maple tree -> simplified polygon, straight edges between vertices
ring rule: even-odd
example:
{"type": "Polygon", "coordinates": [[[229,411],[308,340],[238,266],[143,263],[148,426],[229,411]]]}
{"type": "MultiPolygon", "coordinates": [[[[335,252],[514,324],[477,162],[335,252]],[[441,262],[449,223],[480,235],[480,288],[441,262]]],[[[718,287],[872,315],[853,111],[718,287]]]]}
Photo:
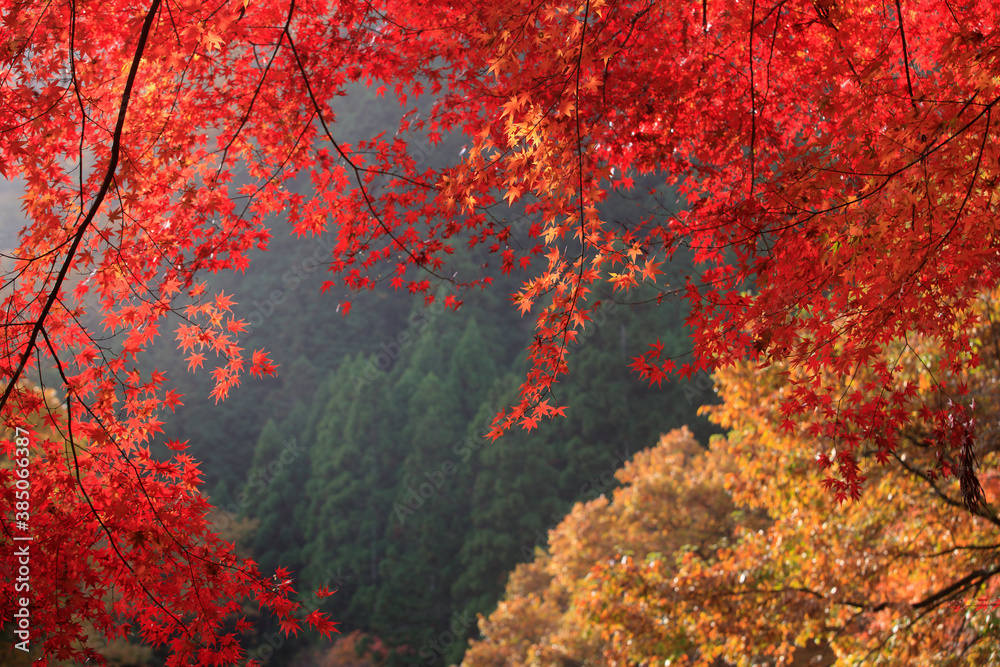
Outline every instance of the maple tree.
{"type": "MultiPolygon", "coordinates": [[[[59,546],[79,535],[82,589],[37,591],[38,627],[53,655],[73,653],[74,624],[55,622],[58,608],[99,616],[102,632],[135,613],[138,629],[153,643],[174,636],[174,660],[224,660],[239,652],[232,640],[215,639],[233,597],[248,593],[273,606],[294,632],[287,587],[274,591],[205,529],[195,464],[180,451],[170,462],[153,461],[145,448],[160,426],[156,415],[181,400],[162,375],[143,376],[133,368],[171,312],[185,318],[176,334],[193,370],[216,358],[213,398],[221,401],[244,377],[274,372],[266,352],[242,350],[229,297],[205,292],[203,273],[246,268],[248,249],[267,246],[269,216],[282,213],[298,235],[332,232],[331,279],[361,290],[381,282],[427,296],[462,242],[499,254],[500,271],[533,270],[514,299],[523,312],[535,311],[537,333],[519,402],[497,416],[492,435],[563,412],[549,394],[566,367],[566,351],[592,315],[603,279],[623,293],[642,282],[689,299],[694,351],[681,374],[713,369],[745,356],[764,364],[781,361],[805,372],[781,405],[787,429],[809,414],[813,434],[834,440],[842,454],[829,482],[840,498],[859,498],[864,479],[853,453],[871,444],[887,458],[915,416],[916,387],[897,382],[908,346],[893,361],[882,354],[912,332],[939,339],[941,370],[953,373],[977,361],[962,328],[975,295],[997,283],[995,192],[998,151],[992,112],[999,99],[996,7],[987,1],[905,0],[653,2],[612,0],[483,3],[327,0],[170,0],[50,3],[11,0],[2,4],[0,174],[23,181],[26,226],[5,268],[0,408],[8,425],[43,420],[60,438],[37,435],[35,478],[86,518],[71,523],[38,495],[33,526],[59,546]],[[430,109],[406,114],[395,137],[340,138],[335,122],[338,99],[353,82],[364,82],[408,105],[430,92],[430,109]],[[684,211],[625,222],[602,219],[600,202],[652,171],[662,171],[684,196],[684,211]],[[454,130],[470,141],[458,164],[435,170],[415,159],[410,142],[417,135],[434,142],[454,130]],[[22,380],[55,364],[65,410],[54,411],[22,380]],[[662,284],[665,262],[681,248],[691,248],[701,271],[681,285],[662,284]],[[526,233],[511,226],[502,206],[517,205],[532,222],[526,233]],[[104,612],[104,596],[125,587],[131,607],[104,612]],[[64,437],[78,457],[66,466],[50,454],[64,437]],[[881,392],[843,382],[867,369],[881,392]],[[168,554],[168,567],[151,570],[156,544],[168,554]],[[311,181],[310,194],[288,186],[298,176],[311,181]]],[[[957,385],[953,403],[925,407],[943,448],[960,450],[964,503],[979,506],[971,432],[957,385]]],[[[651,382],[675,369],[653,349],[634,365],[651,382]]],[[[486,273],[449,278],[468,288],[490,284],[486,273]]]]}
{"type": "MultiPolygon", "coordinates": [[[[994,510],[1000,487],[996,434],[997,320],[984,313],[992,322],[970,334],[984,363],[951,383],[966,382],[979,405],[985,441],[979,449],[983,503],[970,510],[963,501],[960,478],[937,475],[939,450],[930,441],[935,424],[915,420],[904,435],[904,441],[884,465],[873,459],[877,448],[870,445],[865,462],[870,479],[857,500],[834,512],[822,483],[825,473],[815,460],[832,454],[823,439],[809,436],[809,424],[801,419],[791,434],[782,427],[782,395],[802,373],[742,365],[716,374],[722,403],[708,408],[714,421],[730,431],[715,438],[706,452],[684,429],[663,436],[656,447],[639,453],[617,475],[622,485],[612,497],[579,504],[549,535],[549,549],[515,570],[496,613],[479,621],[483,638],[467,652],[464,666],[561,664],[626,665],[991,664],[997,660],[1000,522],[994,510]]],[[[929,400],[943,398],[921,363],[900,371],[929,400]]],[[[937,344],[910,340],[925,362],[940,354],[937,344]]],[[[945,464],[960,465],[960,453],[949,452],[945,464]]]]}

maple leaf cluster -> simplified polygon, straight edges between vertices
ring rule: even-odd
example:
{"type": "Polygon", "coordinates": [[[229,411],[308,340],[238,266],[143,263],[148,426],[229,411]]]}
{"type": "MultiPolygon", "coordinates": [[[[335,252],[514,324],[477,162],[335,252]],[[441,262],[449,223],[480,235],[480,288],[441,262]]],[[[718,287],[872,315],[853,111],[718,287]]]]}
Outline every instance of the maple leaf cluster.
{"type": "MultiPolygon", "coordinates": [[[[15,461],[16,443],[27,444],[27,478],[17,477],[9,464],[0,468],[4,484],[0,492],[5,507],[15,507],[15,499],[30,498],[28,516],[15,524],[4,517],[4,548],[0,556],[5,572],[17,573],[23,560],[15,546],[28,551],[27,587],[14,588],[14,579],[4,580],[3,616],[10,620],[19,599],[30,599],[30,634],[25,645],[49,658],[104,661],[87,642],[95,631],[110,641],[138,632],[149,645],[166,647],[170,653],[168,664],[233,664],[243,654],[237,635],[252,626],[242,618],[245,598],[271,610],[286,628],[298,628],[297,603],[288,581],[279,587],[259,575],[254,561],[237,559],[233,545],[215,535],[205,516],[211,508],[199,489],[201,474],[197,464],[186,452],[186,443],[167,443],[177,453],[167,461],[155,459],[141,442],[142,431],[123,424],[112,432],[89,429],[102,439],[84,439],[82,429],[73,427],[70,414],[54,392],[25,389],[18,393],[21,409],[19,430],[5,429],[0,449],[4,461],[15,461]],[[15,495],[15,489],[26,489],[31,493],[15,495]]],[[[336,629],[327,617],[315,612],[304,621],[327,636],[336,629]]]]}

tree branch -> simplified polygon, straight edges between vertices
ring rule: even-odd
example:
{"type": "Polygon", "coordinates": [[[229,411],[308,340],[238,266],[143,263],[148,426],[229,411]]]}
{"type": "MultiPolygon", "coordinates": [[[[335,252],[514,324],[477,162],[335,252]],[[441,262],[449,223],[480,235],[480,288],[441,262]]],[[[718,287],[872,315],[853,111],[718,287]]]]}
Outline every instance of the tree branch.
{"type": "Polygon", "coordinates": [[[58,297],[61,287],[65,281],[71,267],[78,248],[99,210],[112,184],[120,157],[122,132],[136,76],[161,0],[154,0],[145,17],[129,72],[121,103],[110,149],[110,158],[103,182],[95,197],[85,218],[78,226],[65,259],[40,313],[35,322],[27,344],[20,357],[18,365],[0,396],[0,411],[6,406],[10,395],[23,373],[29,358],[36,347],[38,338],[45,324],[47,317],[58,297]]]}

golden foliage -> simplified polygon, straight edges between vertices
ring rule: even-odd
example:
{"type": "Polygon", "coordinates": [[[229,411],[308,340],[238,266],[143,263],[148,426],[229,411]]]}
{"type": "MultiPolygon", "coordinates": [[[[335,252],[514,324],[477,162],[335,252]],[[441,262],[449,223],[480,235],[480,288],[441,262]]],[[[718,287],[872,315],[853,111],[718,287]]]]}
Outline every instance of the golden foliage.
{"type": "MultiPolygon", "coordinates": [[[[497,612],[479,622],[483,640],[474,643],[464,662],[469,667],[568,665],[980,665],[1000,662],[1000,588],[1000,523],[993,505],[1000,496],[997,373],[1000,350],[991,300],[984,300],[960,318],[980,352],[962,375],[938,365],[935,342],[914,337],[900,341],[893,367],[898,380],[917,388],[911,401],[892,408],[910,411],[910,426],[895,435],[896,447],[884,465],[874,460],[873,433],[859,433],[856,448],[865,482],[860,497],[838,505],[829,491],[847,446],[818,435],[807,418],[790,421],[782,411],[783,399],[797,387],[802,371],[776,365],[764,370],[741,364],[716,373],[722,403],[709,409],[711,419],[729,431],[703,451],[686,430],[673,431],[617,473],[622,484],[610,502],[602,498],[576,507],[549,536],[549,551],[515,570],[497,612]],[[963,496],[961,434],[976,433],[967,443],[980,463],[974,478],[982,485],[984,505],[969,504],[963,496]],[[951,415],[945,423],[925,419],[943,405],[951,415]]],[[[877,393],[877,384],[860,372],[841,392],[840,401],[858,387],[877,393]]]]}

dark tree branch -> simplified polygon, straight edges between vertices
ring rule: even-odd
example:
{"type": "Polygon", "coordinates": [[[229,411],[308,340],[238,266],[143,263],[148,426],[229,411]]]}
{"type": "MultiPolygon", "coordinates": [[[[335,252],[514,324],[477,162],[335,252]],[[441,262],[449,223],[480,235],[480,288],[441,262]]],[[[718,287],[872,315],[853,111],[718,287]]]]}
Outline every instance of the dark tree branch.
{"type": "Polygon", "coordinates": [[[79,246],[97,214],[113,182],[120,157],[122,135],[128,107],[137,73],[161,0],[153,0],[152,5],[146,14],[132,61],[122,99],[110,149],[110,158],[102,184],[95,196],[84,220],[78,225],[65,259],[41,311],[35,322],[27,344],[20,357],[18,365],[0,396],[0,411],[6,406],[10,395],[24,371],[28,360],[36,346],[48,315],[57,299],[61,288],[69,272],[79,246]]]}

